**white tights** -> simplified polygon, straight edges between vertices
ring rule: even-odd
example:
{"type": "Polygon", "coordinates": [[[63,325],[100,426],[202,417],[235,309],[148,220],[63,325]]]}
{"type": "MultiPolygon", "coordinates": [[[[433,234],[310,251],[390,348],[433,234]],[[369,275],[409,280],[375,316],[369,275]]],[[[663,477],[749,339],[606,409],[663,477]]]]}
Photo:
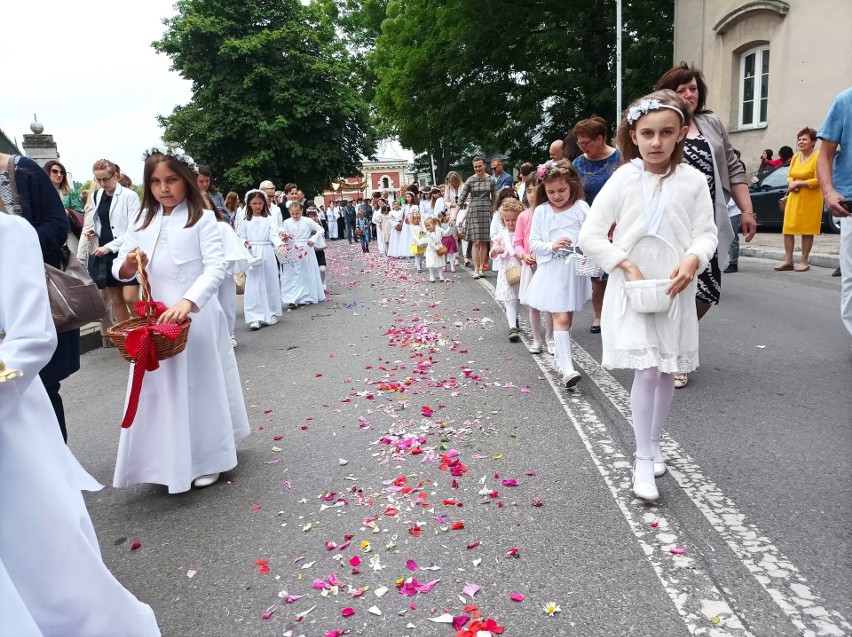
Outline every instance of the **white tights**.
{"type": "Polygon", "coordinates": [[[519,311],[520,302],[518,299],[504,301],[507,320],[510,328],[514,328],[517,327],[517,323],[519,311]]]}
{"type": "Polygon", "coordinates": [[[415,256],[414,254],[415,263],[415,267],[417,271],[422,271],[423,267],[423,255],[417,254],[415,256]]]}
{"type": "MultiPolygon", "coordinates": [[[[541,331],[541,312],[535,308],[529,307],[529,314],[530,322],[533,338],[533,342],[537,344],[542,344],[541,331]]],[[[546,315],[547,326],[546,331],[546,340],[548,341],[553,340],[553,322],[552,315],[548,312],[546,315]]]]}
{"type": "MultiPolygon", "coordinates": [[[[660,449],[660,436],[668,416],[674,392],[674,374],[660,373],[657,367],[634,371],[634,380],[631,390],[631,406],[637,458],[645,459],[652,458],[659,463],[663,461],[660,449]]],[[[653,462],[639,462],[637,466],[637,482],[654,484],[653,462]]]]}
{"type": "Polygon", "coordinates": [[[325,286],[326,276],[326,266],[319,266],[321,277],[321,281],[323,285],[324,286],[325,286]]]}

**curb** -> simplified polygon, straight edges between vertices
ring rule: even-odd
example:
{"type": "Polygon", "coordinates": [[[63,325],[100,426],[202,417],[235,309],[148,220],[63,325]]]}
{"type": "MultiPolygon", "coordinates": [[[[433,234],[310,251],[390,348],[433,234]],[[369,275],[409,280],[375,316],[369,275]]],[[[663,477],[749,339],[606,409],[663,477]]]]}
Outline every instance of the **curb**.
{"type": "MultiPolygon", "coordinates": [[[[739,255],[743,256],[780,261],[785,261],[785,254],[783,250],[777,250],[748,246],[740,246],[739,255]]],[[[840,267],[840,262],[839,255],[821,254],[811,253],[809,261],[811,265],[829,268],[836,268],[840,267]]],[[[801,252],[794,252],[794,255],[801,255],[801,252]]]]}

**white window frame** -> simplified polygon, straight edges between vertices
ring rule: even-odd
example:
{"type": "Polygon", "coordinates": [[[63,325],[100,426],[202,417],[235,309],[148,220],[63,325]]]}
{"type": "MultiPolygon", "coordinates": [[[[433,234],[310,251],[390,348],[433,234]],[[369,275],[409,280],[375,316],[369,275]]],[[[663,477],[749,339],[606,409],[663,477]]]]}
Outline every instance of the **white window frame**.
{"type": "Polygon", "coordinates": [[[768,84],[769,75],[768,71],[765,79],[762,72],[764,56],[769,55],[770,49],[769,45],[761,45],[739,53],[739,77],[738,112],[738,130],[746,130],[766,127],[768,118],[768,90],[767,94],[767,118],[761,122],[760,117],[761,104],[764,82],[768,84]],[[746,79],[745,74],[746,60],[749,55],[755,55],[754,75],[753,79],[754,83],[753,101],[753,121],[749,123],[743,123],[746,79]]]}

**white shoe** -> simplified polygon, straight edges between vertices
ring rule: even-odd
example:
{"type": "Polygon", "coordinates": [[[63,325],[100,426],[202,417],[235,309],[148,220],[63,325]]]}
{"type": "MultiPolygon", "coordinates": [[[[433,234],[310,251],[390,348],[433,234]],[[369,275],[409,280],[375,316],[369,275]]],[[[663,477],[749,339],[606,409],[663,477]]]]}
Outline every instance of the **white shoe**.
{"type": "Polygon", "coordinates": [[[667,465],[666,467],[665,461],[659,461],[661,462],[654,461],[654,477],[660,477],[666,474],[667,470],[667,465]]]}
{"type": "Polygon", "coordinates": [[[250,326],[250,330],[255,331],[259,330],[261,326],[260,322],[256,321],[250,323],[249,328],[250,326]]]}
{"type": "Polygon", "coordinates": [[[542,351],[542,347],[541,343],[534,341],[533,342],[528,348],[528,351],[533,354],[540,354],[542,351]]]}
{"type": "Polygon", "coordinates": [[[554,340],[547,340],[546,342],[546,346],[548,354],[553,355],[557,354],[556,353],[556,345],[554,340]]]}
{"type": "Polygon", "coordinates": [[[659,492],[655,483],[638,483],[636,480],[636,467],[639,461],[644,462],[649,461],[653,463],[653,457],[642,457],[636,456],[634,460],[633,477],[632,476],[633,487],[632,489],[635,496],[640,499],[650,502],[655,502],[659,497],[659,492]]]}
{"type": "Polygon", "coordinates": [[[231,339],[232,347],[235,348],[238,346],[238,342],[236,338],[237,337],[231,336],[231,339]]]}
{"type": "Polygon", "coordinates": [[[431,282],[429,283],[433,283],[435,282],[435,278],[434,277],[430,277],[429,281],[431,282]]]}
{"type": "Polygon", "coordinates": [[[193,481],[193,486],[197,488],[202,488],[210,486],[217,482],[220,476],[220,473],[214,473],[200,476],[193,481]]]}
{"type": "Polygon", "coordinates": [[[261,323],[265,326],[271,326],[277,324],[278,320],[277,317],[273,316],[271,320],[268,322],[261,323]]]}
{"type": "Polygon", "coordinates": [[[563,372],[562,381],[565,387],[568,388],[574,387],[582,378],[581,374],[575,370],[571,370],[564,373],[563,372]]]}

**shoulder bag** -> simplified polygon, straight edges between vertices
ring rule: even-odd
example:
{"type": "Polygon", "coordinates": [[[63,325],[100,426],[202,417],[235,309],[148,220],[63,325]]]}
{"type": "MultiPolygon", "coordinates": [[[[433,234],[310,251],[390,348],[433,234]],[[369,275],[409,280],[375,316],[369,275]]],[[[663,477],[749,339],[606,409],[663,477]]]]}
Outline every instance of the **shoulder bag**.
{"type": "MultiPolygon", "coordinates": [[[[77,259],[72,256],[66,244],[60,251],[60,269],[45,263],[44,268],[52,317],[58,333],[74,330],[92,322],[100,321],[108,311],[100,292],[88,273],[84,270],[77,259]]],[[[12,195],[14,213],[21,215],[23,211],[16,185],[14,156],[9,158],[9,184],[12,195]]]]}

